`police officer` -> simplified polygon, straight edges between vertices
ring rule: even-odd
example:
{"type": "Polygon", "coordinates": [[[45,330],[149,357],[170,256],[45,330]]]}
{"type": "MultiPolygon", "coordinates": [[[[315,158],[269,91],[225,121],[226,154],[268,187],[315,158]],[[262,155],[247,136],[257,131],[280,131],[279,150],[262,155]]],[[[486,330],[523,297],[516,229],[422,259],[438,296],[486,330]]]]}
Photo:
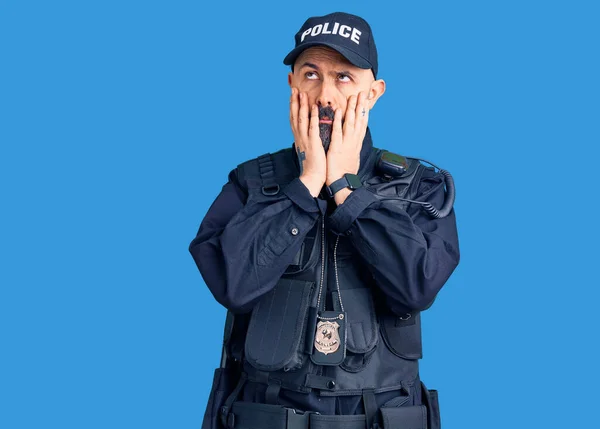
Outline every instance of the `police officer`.
{"type": "Polygon", "coordinates": [[[217,370],[202,428],[376,428],[439,428],[438,392],[426,389],[419,378],[418,360],[421,356],[420,312],[428,308],[459,262],[459,250],[449,173],[374,147],[368,127],[369,113],[385,90],[385,82],[378,78],[377,51],[369,23],[357,16],[341,12],[307,19],[295,36],[295,47],[283,61],[292,67],[287,79],[291,88],[290,122],[295,141],[292,147],[245,162],[231,172],[229,179],[207,213],[189,249],[205,281],[216,300],[229,310],[222,367],[217,370]]]}

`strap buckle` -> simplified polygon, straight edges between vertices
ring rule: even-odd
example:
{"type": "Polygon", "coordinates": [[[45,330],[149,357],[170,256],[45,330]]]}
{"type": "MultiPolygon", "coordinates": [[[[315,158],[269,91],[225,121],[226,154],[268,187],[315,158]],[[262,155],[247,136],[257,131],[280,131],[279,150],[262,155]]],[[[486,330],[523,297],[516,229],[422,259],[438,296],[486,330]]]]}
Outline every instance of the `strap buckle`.
{"type": "Polygon", "coordinates": [[[274,184],[276,185],[267,186],[263,186],[262,189],[262,191],[263,195],[268,196],[273,196],[278,194],[280,190],[280,188],[278,184],[274,184]]]}

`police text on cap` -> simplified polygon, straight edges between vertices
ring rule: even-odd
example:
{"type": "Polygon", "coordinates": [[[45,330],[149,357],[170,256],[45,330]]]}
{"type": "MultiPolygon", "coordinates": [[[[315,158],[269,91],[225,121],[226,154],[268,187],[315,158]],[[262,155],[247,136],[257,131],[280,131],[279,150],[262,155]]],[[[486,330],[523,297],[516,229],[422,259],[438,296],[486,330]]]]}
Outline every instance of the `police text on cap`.
{"type": "Polygon", "coordinates": [[[304,31],[301,37],[301,42],[303,42],[305,37],[310,35],[312,37],[322,34],[324,35],[329,34],[338,35],[343,37],[348,38],[357,44],[360,44],[360,36],[362,33],[356,28],[351,27],[347,25],[341,25],[337,22],[334,23],[332,30],[329,30],[329,22],[324,23],[316,25],[304,31]]]}

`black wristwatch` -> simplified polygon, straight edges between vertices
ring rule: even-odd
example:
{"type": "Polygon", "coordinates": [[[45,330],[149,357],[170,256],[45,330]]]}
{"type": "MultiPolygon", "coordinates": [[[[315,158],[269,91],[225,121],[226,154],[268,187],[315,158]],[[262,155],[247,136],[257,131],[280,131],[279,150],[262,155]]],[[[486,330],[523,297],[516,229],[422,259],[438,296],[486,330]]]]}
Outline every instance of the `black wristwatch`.
{"type": "Polygon", "coordinates": [[[329,198],[333,198],[334,194],[343,189],[346,188],[353,190],[360,188],[363,185],[358,175],[347,173],[341,178],[333,182],[330,186],[326,186],[326,190],[329,198]]]}

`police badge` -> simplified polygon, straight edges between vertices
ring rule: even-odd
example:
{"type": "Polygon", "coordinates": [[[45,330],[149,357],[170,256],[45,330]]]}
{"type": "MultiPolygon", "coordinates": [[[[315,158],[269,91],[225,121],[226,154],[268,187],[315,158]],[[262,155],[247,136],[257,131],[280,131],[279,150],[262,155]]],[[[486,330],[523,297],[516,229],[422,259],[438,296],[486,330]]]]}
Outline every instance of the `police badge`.
{"type": "Polygon", "coordinates": [[[345,358],[346,326],[346,320],[345,313],[330,311],[320,311],[318,314],[314,337],[314,350],[311,359],[315,364],[324,365],[338,365],[342,363],[345,358]]]}
{"type": "Polygon", "coordinates": [[[326,355],[335,352],[340,347],[340,339],[338,331],[339,325],[337,322],[325,321],[317,323],[317,328],[315,340],[315,348],[320,352],[326,355]]]}

